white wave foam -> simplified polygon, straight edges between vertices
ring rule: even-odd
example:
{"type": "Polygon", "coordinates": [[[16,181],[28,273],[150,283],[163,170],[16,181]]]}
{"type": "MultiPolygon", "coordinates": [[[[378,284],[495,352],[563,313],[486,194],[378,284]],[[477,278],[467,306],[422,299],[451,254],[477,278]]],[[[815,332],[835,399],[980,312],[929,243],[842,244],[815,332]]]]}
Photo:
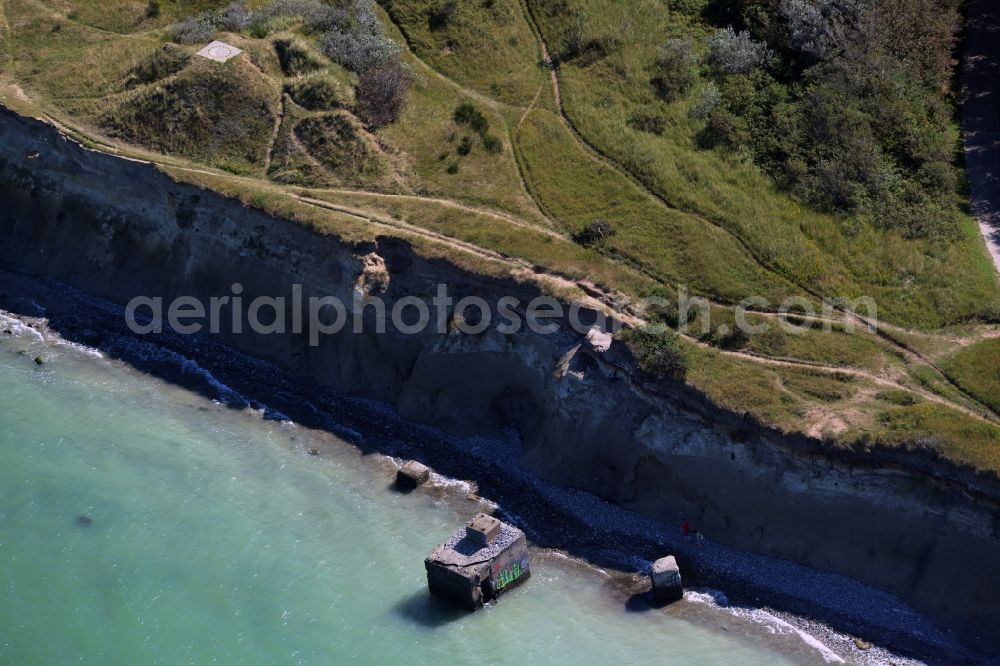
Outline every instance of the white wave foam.
{"type": "Polygon", "coordinates": [[[685,590],[684,595],[685,601],[715,605],[724,608],[729,605],[728,597],[721,591],[709,589],[705,589],[700,591],[692,590],[685,590]]]}
{"type": "Polygon", "coordinates": [[[27,325],[20,319],[4,311],[0,311],[0,326],[11,331],[13,335],[18,336],[28,335],[36,338],[40,341],[45,341],[43,334],[34,328],[27,325]]]}
{"type": "Polygon", "coordinates": [[[730,611],[736,615],[762,625],[773,634],[780,635],[795,635],[820,655],[826,663],[846,663],[844,659],[816,637],[773,614],[761,609],[734,609],[730,611]]]}
{"type": "Polygon", "coordinates": [[[55,344],[71,348],[75,351],[91,357],[101,359],[105,358],[103,354],[98,350],[79,343],[69,341],[60,337],[55,340],[55,344]]]}
{"type": "MultiPolygon", "coordinates": [[[[430,478],[430,482],[434,487],[449,489],[454,489],[465,494],[476,492],[476,487],[468,481],[456,479],[432,472],[430,478]]],[[[492,506],[499,506],[494,504],[492,506]]]]}

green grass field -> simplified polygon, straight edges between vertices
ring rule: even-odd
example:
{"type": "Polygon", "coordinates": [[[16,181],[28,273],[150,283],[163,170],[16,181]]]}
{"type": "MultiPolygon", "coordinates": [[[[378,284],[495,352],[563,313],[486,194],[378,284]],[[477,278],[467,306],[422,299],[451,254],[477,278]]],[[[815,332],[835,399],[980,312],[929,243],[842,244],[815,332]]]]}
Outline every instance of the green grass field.
{"type": "Polygon", "coordinates": [[[1000,339],[990,339],[975,344],[963,349],[944,363],[944,371],[960,386],[996,411],[1000,413],[1000,339]]]}

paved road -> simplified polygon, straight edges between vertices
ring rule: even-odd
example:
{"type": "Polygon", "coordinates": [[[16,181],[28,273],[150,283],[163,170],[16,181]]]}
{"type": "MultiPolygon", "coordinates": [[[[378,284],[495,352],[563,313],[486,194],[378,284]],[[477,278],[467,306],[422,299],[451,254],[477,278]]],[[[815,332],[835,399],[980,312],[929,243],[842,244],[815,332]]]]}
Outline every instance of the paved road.
{"type": "Polygon", "coordinates": [[[1000,3],[995,0],[973,0],[969,3],[966,42],[961,79],[962,85],[963,130],[968,177],[970,182],[973,211],[977,218],[993,259],[1000,271],[1000,3]]]}

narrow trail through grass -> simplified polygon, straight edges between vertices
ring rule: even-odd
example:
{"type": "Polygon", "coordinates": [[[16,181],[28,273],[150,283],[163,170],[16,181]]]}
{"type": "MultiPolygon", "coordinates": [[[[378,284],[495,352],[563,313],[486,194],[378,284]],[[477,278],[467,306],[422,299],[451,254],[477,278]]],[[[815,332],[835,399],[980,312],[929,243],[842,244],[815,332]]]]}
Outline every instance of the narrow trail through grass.
{"type": "Polygon", "coordinates": [[[286,110],[286,101],[285,94],[282,93],[279,105],[279,112],[276,116],[272,133],[269,142],[266,154],[263,170],[263,177],[266,178],[270,170],[273,158],[274,149],[280,130],[285,118],[286,110]]]}
{"type": "Polygon", "coordinates": [[[956,403],[928,390],[918,387],[906,386],[890,379],[868,371],[840,366],[834,366],[791,359],[774,358],[751,352],[722,350],[685,336],[691,342],[705,349],[711,349],[729,357],[739,358],[768,366],[818,370],[833,375],[847,375],[868,380],[882,387],[918,394],[924,399],[960,412],[967,416],[986,423],[1000,423],[1000,416],[987,409],[983,412],[978,412],[956,403]]]}
{"type": "Polygon", "coordinates": [[[445,207],[470,213],[489,217],[529,230],[546,235],[554,239],[567,240],[566,235],[553,230],[530,224],[512,215],[499,211],[476,207],[454,200],[431,196],[410,194],[384,193],[346,188],[316,188],[315,192],[328,192],[334,194],[349,194],[399,200],[432,203],[445,207]]]}
{"type": "Polygon", "coordinates": [[[422,69],[466,95],[495,110],[508,109],[517,109],[522,108],[508,104],[468,87],[453,79],[429,64],[420,57],[413,45],[413,41],[405,27],[393,20],[391,16],[383,10],[381,15],[394,26],[402,38],[407,52],[415,62],[419,64],[422,69]]]}

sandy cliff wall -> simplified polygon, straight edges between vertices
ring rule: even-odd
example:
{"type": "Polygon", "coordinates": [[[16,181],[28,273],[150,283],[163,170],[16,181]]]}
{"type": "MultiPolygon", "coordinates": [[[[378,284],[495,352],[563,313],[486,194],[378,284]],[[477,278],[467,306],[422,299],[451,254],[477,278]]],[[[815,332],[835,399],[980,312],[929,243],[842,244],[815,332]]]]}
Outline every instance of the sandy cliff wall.
{"type": "MultiPolygon", "coordinates": [[[[642,381],[620,347],[599,354],[568,328],[555,335],[364,335],[340,334],[310,348],[306,335],[225,335],[231,345],[342,390],[394,404],[404,417],[454,431],[473,432],[515,423],[525,439],[524,464],[557,482],[587,489],[622,505],[673,523],[688,515],[713,539],[746,550],[788,558],[820,569],[841,572],[894,593],[983,645],[1000,643],[1000,590],[997,485],[991,480],[899,452],[825,454],[817,441],[779,435],[741,416],[717,408],[688,386],[642,381]]],[[[449,283],[453,295],[516,296],[526,300],[536,293],[532,286],[469,274],[445,262],[421,258],[403,241],[380,237],[376,243],[354,245],[247,208],[240,203],[173,180],[149,166],[81,148],[45,124],[0,110],[0,264],[26,273],[51,276],[122,304],[135,295],[227,296],[234,281],[245,286],[244,297],[290,295],[294,282],[305,285],[305,296],[332,294],[347,298],[367,266],[385,267],[390,300],[410,293],[430,298],[437,283],[449,283]]]]}

